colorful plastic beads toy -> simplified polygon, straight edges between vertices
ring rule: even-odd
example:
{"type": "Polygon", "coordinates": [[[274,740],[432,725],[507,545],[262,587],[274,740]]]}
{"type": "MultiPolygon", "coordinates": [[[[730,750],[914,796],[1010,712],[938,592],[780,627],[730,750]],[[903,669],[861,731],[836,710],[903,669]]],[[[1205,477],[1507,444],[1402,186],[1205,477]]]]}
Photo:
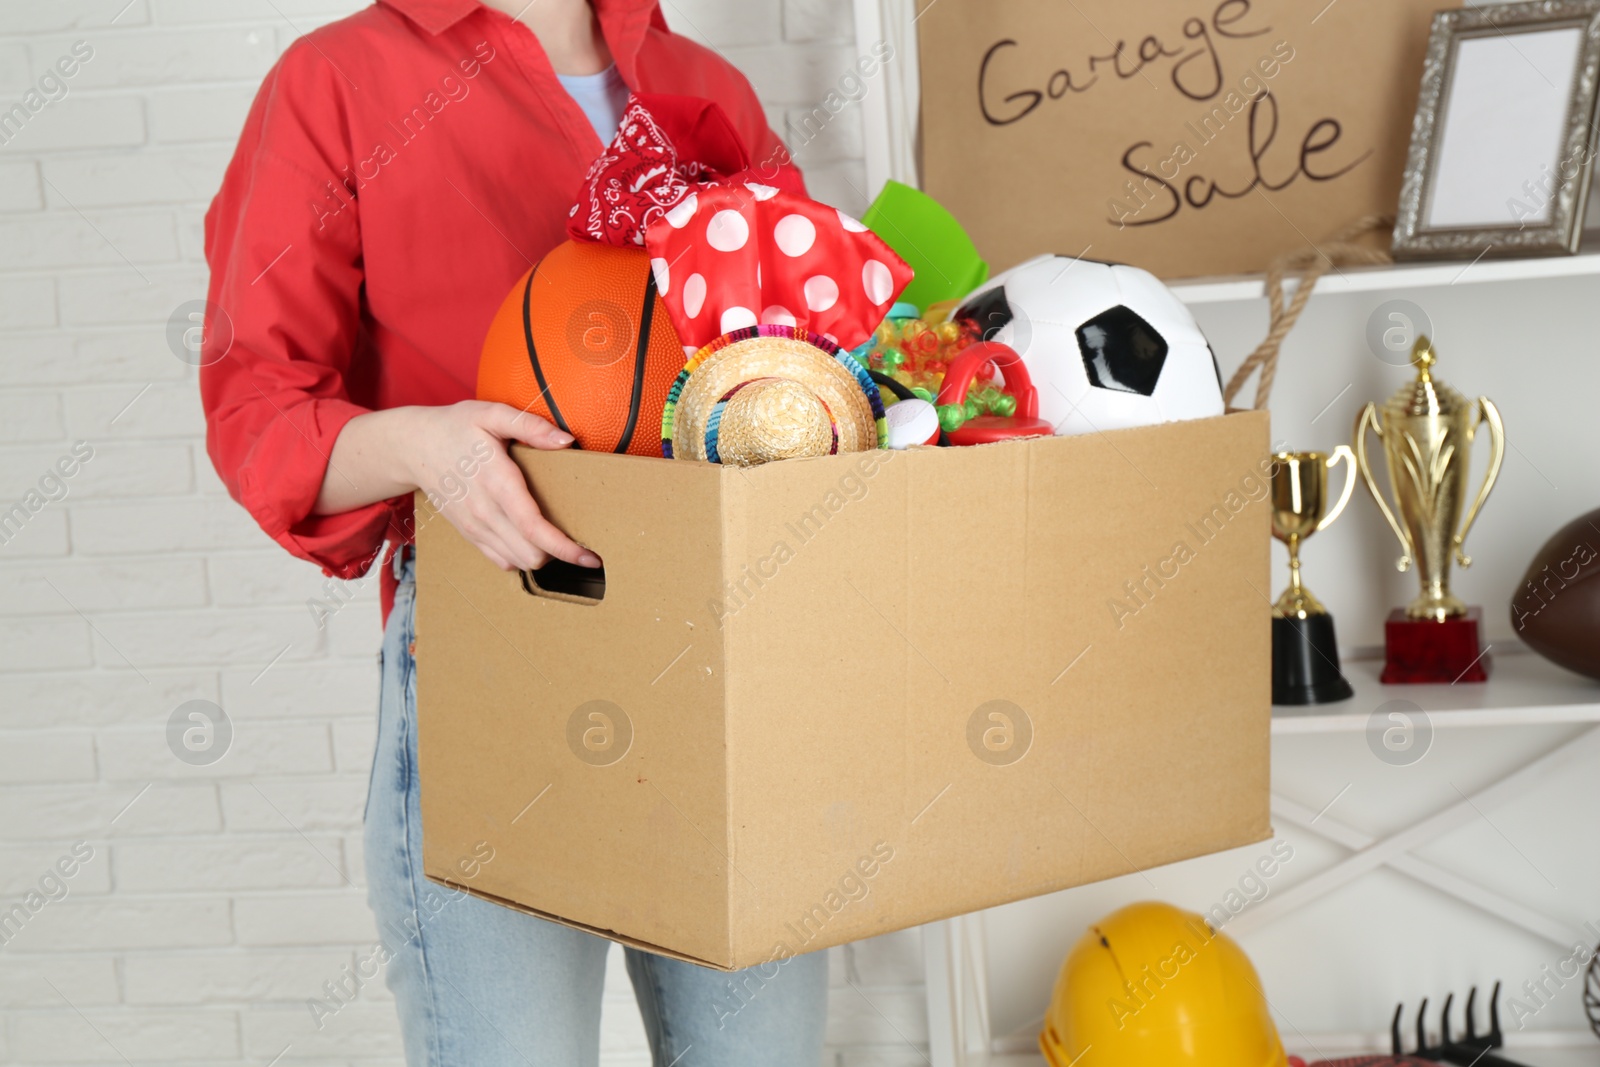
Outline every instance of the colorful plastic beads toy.
{"type": "MultiPolygon", "coordinates": [[[[911,390],[919,398],[931,401],[937,396],[951,359],[977,339],[979,333],[970,322],[947,322],[931,323],[923,319],[898,316],[893,313],[877,328],[871,341],[855,351],[870,369],[883,372],[911,390]]],[[[976,396],[985,388],[997,393],[994,368],[985,367],[973,391],[976,396]]]]}

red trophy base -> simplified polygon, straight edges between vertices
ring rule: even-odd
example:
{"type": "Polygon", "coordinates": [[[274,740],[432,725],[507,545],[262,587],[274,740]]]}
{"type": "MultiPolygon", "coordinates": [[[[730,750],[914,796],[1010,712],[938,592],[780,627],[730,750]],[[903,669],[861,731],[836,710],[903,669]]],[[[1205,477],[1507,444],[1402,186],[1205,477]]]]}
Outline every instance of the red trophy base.
{"type": "Polygon", "coordinates": [[[1379,681],[1384,684],[1480,683],[1487,681],[1490,659],[1479,643],[1481,608],[1473,606],[1464,615],[1440,621],[1407,618],[1403,609],[1394,609],[1385,621],[1386,663],[1379,681]]]}

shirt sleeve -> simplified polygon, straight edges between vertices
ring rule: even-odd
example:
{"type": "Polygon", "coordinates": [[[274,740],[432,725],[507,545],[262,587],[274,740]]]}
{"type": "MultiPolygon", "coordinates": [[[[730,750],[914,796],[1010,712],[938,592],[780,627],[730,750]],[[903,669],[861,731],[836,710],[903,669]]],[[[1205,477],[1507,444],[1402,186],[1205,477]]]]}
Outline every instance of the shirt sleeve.
{"type": "Polygon", "coordinates": [[[350,399],[345,377],[362,338],[361,293],[363,275],[358,207],[346,183],[355,163],[342,131],[347,129],[344,95],[335,70],[302,42],[288,50],[260,89],[221,188],[205,218],[205,252],[211,272],[201,357],[200,388],[207,425],[207,451],[223,483],[267,534],[297,556],[319,564],[328,574],[349,579],[367,570],[399,512],[399,500],[384,501],[337,515],[312,515],[336,437],[351,418],[368,410],[350,399]]]}

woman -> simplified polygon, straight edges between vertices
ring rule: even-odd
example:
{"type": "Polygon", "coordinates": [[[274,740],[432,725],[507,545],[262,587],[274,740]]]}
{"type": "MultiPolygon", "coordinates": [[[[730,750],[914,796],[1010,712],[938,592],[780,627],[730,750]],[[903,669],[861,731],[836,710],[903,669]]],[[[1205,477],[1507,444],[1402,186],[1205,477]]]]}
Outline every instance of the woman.
{"type": "MultiPolygon", "coordinates": [[[[592,568],[601,560],[543,519],[505,445],[563,449],[572,439],[538,417],[472,397],[479,343],[500,301],[516,279],[564,237],[568,209],[588,165],[611,139],[629,88],[715,99],[725,109],[770,183],[804,190],[747,82],[719,56],[669,32],[654,0],[406,0],[386,0],[295,42],[264,82],[205,227],[212,278],[201,384],[211,458],[231,493],[282,546],[343,579],[365,573],[387,543],[403,547],[382,570],[385,623],[379,735],[365,817],[369,898],[385,940],[381,952],[412,1067],[566,1067],[596,1063],[606,940],[428,884],[422,874],[412,634],[411,492],[466,481],[465,492],[440,493],[445,517],[500,568],[536,569],[553,557],[592,568]]],[[[656,1065],[814,1065],[821,1059],[827,966],[821,953],[788,961],[776,978],[722,973],[630,949],[626,956],[656,1065]]]]}

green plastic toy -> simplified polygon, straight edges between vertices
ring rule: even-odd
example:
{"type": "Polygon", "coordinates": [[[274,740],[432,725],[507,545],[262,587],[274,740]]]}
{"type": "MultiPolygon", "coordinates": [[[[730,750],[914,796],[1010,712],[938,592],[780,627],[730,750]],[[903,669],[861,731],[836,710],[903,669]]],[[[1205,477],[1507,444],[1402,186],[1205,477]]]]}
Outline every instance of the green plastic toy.
{"type": "Polygon", "coordinates": [[[905,184],[889,180],[861,220],[915,270],[915,276],[900,298],[921,308],[945,300],[962,298],[988,279],[988,267],[958,221],[932,197],[905,184]]]}

